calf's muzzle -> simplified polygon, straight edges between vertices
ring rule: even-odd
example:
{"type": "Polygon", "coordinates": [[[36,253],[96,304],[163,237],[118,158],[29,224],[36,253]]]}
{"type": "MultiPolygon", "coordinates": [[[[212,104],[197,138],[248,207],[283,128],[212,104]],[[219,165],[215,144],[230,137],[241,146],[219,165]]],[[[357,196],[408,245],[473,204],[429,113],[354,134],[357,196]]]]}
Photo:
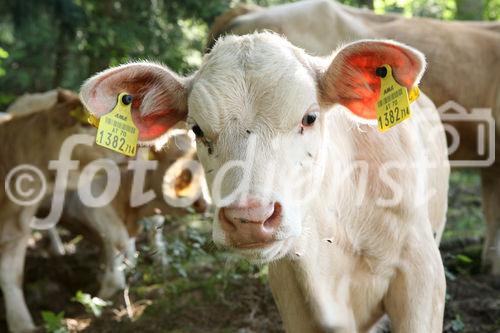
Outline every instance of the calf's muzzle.
{"type": "Polygon", "coordinates": [[[265,204],[256,199],[248,199],[242,202],[221,208],[219,212],[219,221],[222,229],[225,233],[229,240],[231,245],[238,248],[257,248],[266,246],[274,241],[276,232],[281,222],[281,214],[282,208],[280,204],[276,202],[266,203],[265,204]]]}

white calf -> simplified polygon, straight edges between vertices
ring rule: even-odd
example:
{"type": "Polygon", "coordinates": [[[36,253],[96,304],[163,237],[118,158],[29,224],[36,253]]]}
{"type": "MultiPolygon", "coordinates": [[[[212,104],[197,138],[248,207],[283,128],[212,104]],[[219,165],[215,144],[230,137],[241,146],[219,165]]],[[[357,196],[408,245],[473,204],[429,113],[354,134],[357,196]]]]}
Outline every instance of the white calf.
{"type": "Polygon", "coordinates": [[[444,134],[435,106],[423,95],[412,106],[412,118],[382,134],[374,127],[375,105],[380,93],[380,80],[375,71],[386,63],[392,67],[395,79],[408,89],[419,82],[425,67],[424,55],[411,48],[391,41],[362,41],[346,45],[330,58],[314,58],[276,35],[265,33],[238,37],[232,36],[219,40],[198,71],[190,77],[179,77],[164,66],[148,63],[134,63],[107,70],[88,80],[82,87],[81,96],[88,109],[98,117],[111,111],[119,92],[126,91],[134,96],[132,116],[140,131],[140,141],[151,144],[179,120],[187,119],[197,137],[197,151],[204,168],[214,202],[219,206],[212,231],[215,242],[255,261],[270,262],[270,283],[287,332],[367,332],[387,312],[395,332],[441,332],[444,306],[445,284],[444,272],[437,245],[445,223],[449,168],[444,134]]]}

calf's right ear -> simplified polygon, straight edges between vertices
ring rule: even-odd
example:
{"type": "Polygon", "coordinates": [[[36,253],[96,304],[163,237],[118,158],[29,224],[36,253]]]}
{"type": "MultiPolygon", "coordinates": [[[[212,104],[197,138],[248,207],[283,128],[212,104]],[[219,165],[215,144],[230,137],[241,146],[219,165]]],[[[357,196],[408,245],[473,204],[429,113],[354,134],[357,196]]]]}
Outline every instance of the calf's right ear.
{"type": "Polygon", "coordinates": [[[328,68],[322,75],[319,82],[321,102],[327,104],[339,103],[348,108],[359,121],[376,124],[376,102],[380,96],[381,80],[377,73],[377,69],[386,64],[391,66],[394,79],[401,85],[409,89],[418,84],[423,74],[426,64],[424,55],[420,52],[413,48],[397,42],[386,40],[361,40],[342,47],[336,54],[328,68]]]}
{"type": "Polygon", "coordinates": [[[80,93],[81,100],[90,113],[98,118],[108,113],[114,108],[119,94],[125,91],[132,96],[132,118],[139,131],[139,143],[150,143],[159,138],[178,122],[185,119],[187,115],[187,79],[180,77],[165,67],[157,64],[146,62],[137,62],[105,70],[88,79],[82,86],[80,93]]]}

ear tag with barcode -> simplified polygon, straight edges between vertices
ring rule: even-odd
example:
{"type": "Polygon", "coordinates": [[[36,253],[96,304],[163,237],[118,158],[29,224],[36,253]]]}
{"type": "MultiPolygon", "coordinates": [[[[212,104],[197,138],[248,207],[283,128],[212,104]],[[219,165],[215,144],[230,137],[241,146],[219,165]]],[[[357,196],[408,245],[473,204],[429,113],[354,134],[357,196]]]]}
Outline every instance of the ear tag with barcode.
{"type": "Polygon", "coordinates": [[[105,147],[127,156],[133,156],[136,154],[138,138],[138,130],[132,119],[131,112],[132,96],[124,92],[118,95],[117,102],[115,106],[111,112],[103,116],[99,120],[99,125],[96,138],[96,143],[101,146],[105,147]]]}
{"type": "Polygon", "coordinates": [[[394,79],[391,66],[386,64],[381,67],[377,68],[376,75],[381,78],[381,86],[379,99],[377,100],[376,109],[378,128],[381,132],[384,132],[407,119],[411,117],[410,103],[417,99],[419,95],[419,91],[418,87],[412,88],[409,95],[407,88],[401,85],[394,79]]]}

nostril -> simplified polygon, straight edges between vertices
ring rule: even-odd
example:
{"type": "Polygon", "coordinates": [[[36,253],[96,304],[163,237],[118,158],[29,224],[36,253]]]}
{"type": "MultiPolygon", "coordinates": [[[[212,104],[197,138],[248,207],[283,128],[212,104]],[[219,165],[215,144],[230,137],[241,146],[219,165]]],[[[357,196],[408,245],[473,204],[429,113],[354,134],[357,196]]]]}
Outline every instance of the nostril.
{"type": "Polygon", "coordinates": [[[228,218],[227,217],[225,213],[225,208],[221,208],[218,215],[220,223],[221,223],[222,229],[226,231],[227,232],[233,232],[237,230],[236,226],[234,225],[232,221],[228,218]]]}
{"type": "Polygon", "coordinates": [[[267,229],[274,229],[279,225],[282,212],[282,208],[281,204],[276,202],[275,204],[274,202],[274,210],[272,214],[268,219],[264,221],[264,227],[267,229]]]}

